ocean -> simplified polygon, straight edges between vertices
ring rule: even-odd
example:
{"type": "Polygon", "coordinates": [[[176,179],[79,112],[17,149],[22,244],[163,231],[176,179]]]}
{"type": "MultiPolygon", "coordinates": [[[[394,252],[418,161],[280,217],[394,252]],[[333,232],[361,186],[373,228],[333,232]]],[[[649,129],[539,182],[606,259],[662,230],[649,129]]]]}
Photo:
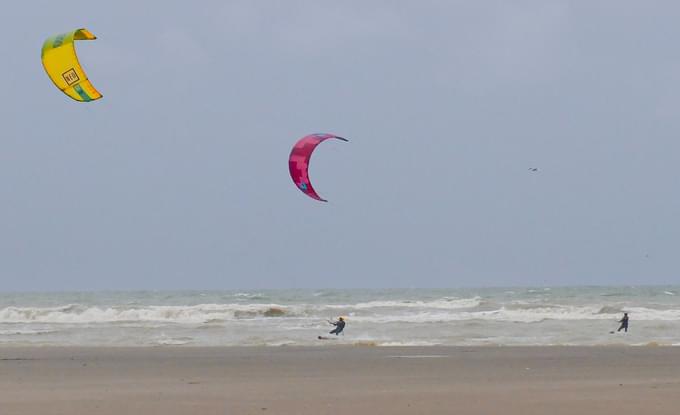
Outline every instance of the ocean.
{"type": "Polygon", "coordinates": [[[544,287],[456,289],[317,290],[78,292],[48,293],[0,293],[0,346],[49,346],[267,346],[349,344],[382,346],[475,345],[680,345],[680,286],[643,286],[635,287],[544,287]],[[317,340],[318,335],[327,336],[332,327],[327,321],[344,315],[347,320],[345,333],[330,340],[317,340]],[[624,311],[630,315],[629,333],[614,332],[624,311]]]}

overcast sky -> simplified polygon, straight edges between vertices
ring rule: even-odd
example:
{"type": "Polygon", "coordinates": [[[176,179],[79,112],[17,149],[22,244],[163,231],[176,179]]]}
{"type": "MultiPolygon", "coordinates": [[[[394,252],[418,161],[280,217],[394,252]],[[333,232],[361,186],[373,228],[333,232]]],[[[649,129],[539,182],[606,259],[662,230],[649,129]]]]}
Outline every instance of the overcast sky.
{"type": "Polygon", "coordinates": [[[106,2],[21,1],[4,4],[0,18],[3,92],[0,96],[0,291],[30,290],[408,287],[676,283],[680,281],[680,4],[676,2],[602,1],[252,1],[148,2],[119,0],[106,2]],[[89,28],[99,39],[76,44],[81,62],[103,100],[84,104],[73,101],[54,88],[40,64],[40,49],[45,37],[81,27],[89,28]],[[287,157],[299,137],[314,132],[337,133],[351,142],[327,141],[318,147],[309,172],[315,187],[329,203],[316,202],[298,191],[288,175],[287,157]]]}

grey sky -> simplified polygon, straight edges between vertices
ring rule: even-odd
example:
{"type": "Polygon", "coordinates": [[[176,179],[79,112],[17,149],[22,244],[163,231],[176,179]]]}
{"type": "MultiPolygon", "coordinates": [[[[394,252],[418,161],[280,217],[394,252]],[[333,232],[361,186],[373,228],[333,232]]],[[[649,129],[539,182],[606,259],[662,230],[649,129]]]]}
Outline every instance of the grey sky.
{"type": "Polygon", "coordinates": [[[480,285],[633,284],[678,282],[680,234],[680,116],[680,6],[677,2],[419,1],[268,1],[118,2],[12,2],[3,6],[0,22],[3,89],[0,134],[0,290],[357,287],[414,287],[480,285]],[[90,104],[75,103],[54,88],[40,65],[40,48],[45,37],[79,27],[89,28],[100,39],[77,44],[80,60],[104,99],[90,104]],[[314,155],[311,175],[315,188],[330,204],[315,202],[294,188],[287,171],[287,155],[296,139],[312,132],[333,132],[350,139],[349,143],[325,142],[314,155]]]}

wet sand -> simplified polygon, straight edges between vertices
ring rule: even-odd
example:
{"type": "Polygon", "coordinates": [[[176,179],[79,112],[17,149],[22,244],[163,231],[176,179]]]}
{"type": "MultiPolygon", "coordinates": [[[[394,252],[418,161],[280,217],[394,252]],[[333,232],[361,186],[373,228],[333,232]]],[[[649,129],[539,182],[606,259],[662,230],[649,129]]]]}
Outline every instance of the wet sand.
{"type": "Polygon", "coordinates": [[[570,414],[680,414],[680,347],[352,347],[332,346],[313,348],[284,347],[234,348],[64,348],[50,347],[0,348],[0,411],[1,415],[96,414],[354,414],[570,414]]]}

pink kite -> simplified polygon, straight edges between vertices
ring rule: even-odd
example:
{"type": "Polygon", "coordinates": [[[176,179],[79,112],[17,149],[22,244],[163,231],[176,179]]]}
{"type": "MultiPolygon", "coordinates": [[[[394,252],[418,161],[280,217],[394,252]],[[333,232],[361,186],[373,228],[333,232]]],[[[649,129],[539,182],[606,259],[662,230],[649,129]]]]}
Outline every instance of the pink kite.
{"type": "Polygon", "coordinates": [[[319,196],[313,188],[310,181],[308,173],[308,169],[311,156],[317,145],[328,139],[333,138],[348,142],[348,140],[344,138],[330,134],[310,134],[298,140],[292,149],[289,159],[289,169],[292,180],[299,189],[308,196],[319,201],[328,202],[319,196]]]}

